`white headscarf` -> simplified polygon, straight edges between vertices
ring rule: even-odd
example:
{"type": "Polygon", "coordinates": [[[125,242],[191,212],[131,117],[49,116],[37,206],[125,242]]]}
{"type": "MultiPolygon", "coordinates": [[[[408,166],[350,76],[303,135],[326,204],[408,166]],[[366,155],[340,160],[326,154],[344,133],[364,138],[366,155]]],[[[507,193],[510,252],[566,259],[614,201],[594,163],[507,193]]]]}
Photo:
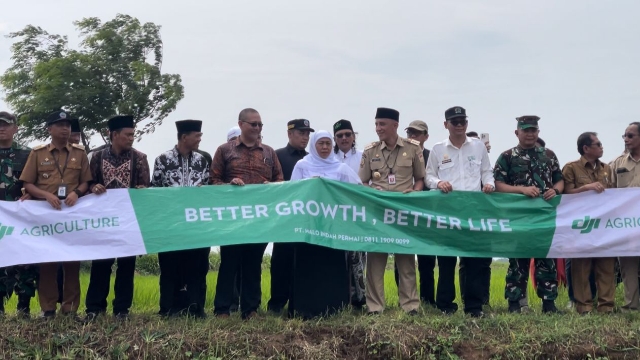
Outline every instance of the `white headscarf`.
{"type": "Polygon", "coordinates": [[[235,126],[230,129],[229,130],[227,134],[227,140],[228,142],[231,138],[240,136],[241,132],[240,128],[237,126],[235,126]]]}
{"type": "Polygon", "coordinates": [[[331,133],[327,131],[321,130],[311,134],[309,154],[301,160],[297,162],[292,173],[291,181],[299,180],[314,177],[319,177],[351,183],[358,184],[362,184],[359,176],[347,165],[339,161],[336,157],[331,154],[325,159],[320,156],[316,149],[316,143],[321,139],[328,138],[331,142],[331,148],[334,145],[331,133]]]}

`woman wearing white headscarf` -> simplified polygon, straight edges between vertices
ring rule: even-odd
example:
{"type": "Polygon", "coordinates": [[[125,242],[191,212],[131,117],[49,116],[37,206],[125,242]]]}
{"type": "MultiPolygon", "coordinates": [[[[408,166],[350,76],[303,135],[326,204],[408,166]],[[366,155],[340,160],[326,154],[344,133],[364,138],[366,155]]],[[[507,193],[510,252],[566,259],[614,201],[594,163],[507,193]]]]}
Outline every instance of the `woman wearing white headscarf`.
{"type": "MultiPolygon", "coordinates": [[[[350,302],[350,294],[348,265],[345,251],[306,243],[296,243],[294,253],[294,275],[292,296],[290,302],[290,313],[308,319],[319,316],[327,316],[339,311],[342,307],[350,302]]],[[[356,184],[362,184],[359,176],[347,165],[342,163],[333,156],[333,144],[332,135],[326,131],[317,131],[311,136],[309,150],[309,154],[296,163],[290,181],[300,180],[314,177],[318,177],[356,184]]]]}

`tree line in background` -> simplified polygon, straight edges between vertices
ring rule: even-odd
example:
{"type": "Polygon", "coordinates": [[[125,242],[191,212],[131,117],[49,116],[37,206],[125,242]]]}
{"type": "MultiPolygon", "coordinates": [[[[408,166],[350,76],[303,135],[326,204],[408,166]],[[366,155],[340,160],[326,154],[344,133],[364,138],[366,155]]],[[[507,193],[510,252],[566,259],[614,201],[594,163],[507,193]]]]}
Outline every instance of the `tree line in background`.
{"type": "Polygon", "coordinates": [[[23,143],[36,140],[45,141],[49,136],[43,121],[49,113],[62,108],[79,119],[83,129],[82,142],[88,152],[91,147],[90,138],[99,133],[106,142],[107,119],[117,114],[133,115],[137,126],[136,137],[152,133],[175,108],[184,95],[180,74],[163,74],[161,70],[163,57],[163,45],[160,33],[161,26],[149,22],[143,24],[137,19],[127,15],[119,14],[113,19],[104,23],[98,18],[92,17],[73,22],[79,33],[80,42],[77,49],[70,48],[67,36],[52,34],[37,26],[28,25],[22,30],[10,33],[8,37],[17,41],[11,46],[12,64],[0,78],[0,83],[6,96],[5,101],[18,118],[20,129],[17,140],[23,143]]]}

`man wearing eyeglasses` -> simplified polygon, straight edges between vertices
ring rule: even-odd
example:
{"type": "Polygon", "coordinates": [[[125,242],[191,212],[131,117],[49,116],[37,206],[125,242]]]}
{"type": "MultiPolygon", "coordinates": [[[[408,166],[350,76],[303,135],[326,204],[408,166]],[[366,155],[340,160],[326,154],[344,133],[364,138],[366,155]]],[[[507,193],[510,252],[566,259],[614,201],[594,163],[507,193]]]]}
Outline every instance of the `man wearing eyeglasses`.
{"type": "MultiPolygon", "coordinates": [[[[214,156],[211,168],[211,184],[243,186],[247,184],[262,184],[283,181],[282,169],[275,150],[261,142],[261,133],[263,126],[260,114],[255,109],[247,108],[240,112],[238,122],[241,133],[238,138],[219,146],[214,156]]],[[[240,306],[242,319],[248,320],[256,316],[261,300],[261,269],[263,256],[267,243],[220,246],[221,261],[218,275],[214,305],[214,314],[219,317],[225,318],[229,316],[234,294],[234,287],[237,270],[240,266],[242,270],[242,277],[240,293],[240,306]]]]}
{"type": "MultiPolygon", "coordinates": [[[[270,272],[271,276],[271,296],[267,306],[268,311],[279,314],[287,304],[290,299],[293,271],[294,251],[295,243],[274,243],[272,253],[270,272]]],[[[276,154],[281,165],[283,177],[285,181],[289,181],[294,167],[296,163],[307,155],[306,148],[310,137],[310,133],[315,131],[310,126],[309,120],[303,119],[295,119],[287,122],[287,130],[288,142],[285,147],[276,150],[276,154]]],[[[291,316],[293,307],[289,306],[291,316]]]]}
{"type": "MultiPolygon", "coordinates": [[[[435,292],[434,271],[436,263],[436,256],[428,255],[417,255],[418,265],[418,270],[420,274],[420,288],[419,290],[420,300],[427,305],[435,306],[435,292]]],[[[429,137],[427,124],[424,121],[416,120],[411,122],[407,128],[405,128],[407,138],[418,141],[422,150],[425,163],[428,162],[430,151],[424,147],[425,142],[427,141],[429,137]]],[[[395,276],[396,284],[400,283],[398,273],[396,266],[395,271],[395,276]]],[[[425,186],[422,191],[426,191],[430,190],[428,186],[425,186]]]]}
{"type": "MultiPolygon", "coordinates": [[[[597,294],[597,311],[603,313],[611,313],[614,307],[615,293],[615,279],[614,274],[615,258],[579,258],[571,259],[571,272],[573,292],[577,312],[583,314],[591,312],[593,305],[593,300],[590,279],[591,274],[594,269],[597,294]]],[[[603,154],[603,147],[595,132],[585,132],[578,137],[577,144],[578,151],[581,156],[580,159],[566,164],[562,171],[565,183],[564,194],[575,194],[590,191],[601,193],[611,186],[611,170],[608,165],[599,161],[603,154]]]]}
{"type": "MultiPolygon", "coordinates": [[[[640,122],[632,122],[626,129],[623,138],[626,152],[613,161],[611,172],[613,187],[618,188],[640,187],[640,122]]],[[[620,268],[624,285],[625,298],[625,302],[622,308],[626,310],[639,310],[639,284],[638,273],[640,257],[619,257],[620,268]]]]}
{"type": "MultiPolygon", "coordinates": [[[[346,164],[358,174],[359,166],[362,156],[362,152],[356,148],[356,136],[351,121],[342,119],[333,124],[334,140],[335,142],[334,151],[336,158],[341,162],[346,164]]],[[[361,252],[347,251],[349,269],[351,304],[356,308],[362,308],[366,303],[364,272],[366,264],[366,252],[361,252]]]]}
{"type": "MultiPolygon", "coordinates": [[[[481,191],[485,193],[492,193],[495,189],[495,182],[493,176],[492,168],[485,145],[482,141],[466,136],[468,122],[465,108],[459,106],[455,106],[446,110],[444,126],[449,131],[449,137],[433,146],[426,168],[427,176],[426,184],[432,189],[438,189],[445,194],[455,191],[481,191]]],[[[483,317],[484,295],[486,291],[482,286],[489,285],[482,281],[482,269],[491,263],[491,258],[483,258],[469,257],[464,259],[467,274],[464,282],[460,282],[460,288],[464,290],[464,312],[474,317],[483,317]]],[[[455,302],[455,269],[458,257],[452,256],[437,256],[439,276],[436,298],[436,307],[447,315],[456,312],[458,307],[455,302]]]]}
{"type": "MultiPolygon", "coordinates": [[[[557,157],[554,152],[547,148],[535,146],[538,139],[539,129],[538,122],[540,118],[534,115],[526,115],[517,118],[517,128],[515,133],[519,141],[517,146],[500,154],[494,168],[494,175],[496,182],[496,190],[500,192],[520,194],[533,198],[542,197],[547,202],[564,191],[564,181],[557,157]]],[[[559,312],[555,305],[555,301],[558,292],[557,271],[554,259],[536,258],[534,262],[537,285],[537,294],[543,301],[543,313],[555,313],[559,312]]],[[[522,312],[520,300],[525,296],[529,275],[530,259],[524,259],[510,258],[508,271],[506,277],[505,297],[509,302],[509,312],[518,313],[522,312]]]]}

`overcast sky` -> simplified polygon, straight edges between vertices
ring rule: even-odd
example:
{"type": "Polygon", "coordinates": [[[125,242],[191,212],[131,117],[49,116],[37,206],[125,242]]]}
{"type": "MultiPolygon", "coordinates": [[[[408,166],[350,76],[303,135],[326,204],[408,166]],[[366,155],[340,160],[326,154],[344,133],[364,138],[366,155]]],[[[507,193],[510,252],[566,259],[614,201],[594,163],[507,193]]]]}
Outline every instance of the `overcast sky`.
{"type": "MultiPolygon", "coordinates": [[[[597,131],[605,147],[604,161],[612,159],[623,151],[622,133],[629,122],[640,120],[636,114],[640,92],[640,51],[638,44],[640,3],[636,0],[600,1],[453,1],[449,2],[403,1],[221,1],[111,0],[106,2],[66,0],[50,1],[34,0],[3,2],[0,35],[34,24],[50,32],[69,35],[73,42],[76,33],[71,21],[93,16],[108,20],[120,12],[161,25],[164,44],[164,72],[181,74],[186,96],[155,134],[144,137],[136,146],[152,159],[175,144],[175,120],[189,118],[205,120],[202,149],[212,152],[224,141],[227,129],[236,124],[239,110],[254,106],[263,116],[265,143],[277,148],[286,145],[286,121],[295,118],[308,118],[316,129],[331,129],[331,125],[342,117],[353,121],[359,134],[360,148],[376,138],[373,124],[376,107],[383,106],[399,109],[401,130],[413,119],[425,120],[431,129],[427,148],[447,137],[442,124],[444,109],[456,105],[466,107],[470,122],[469,129],[489,133],[493,148],[491,159],[515,144],[515,117],[529,113],[541,116],[541,135],[563,164],[577,157],[576,138],[582,131],[597,131]]],[[[0,69],[3,73],[10,62],[10,40],[2,37],[0,41],[0,69]]]]}

